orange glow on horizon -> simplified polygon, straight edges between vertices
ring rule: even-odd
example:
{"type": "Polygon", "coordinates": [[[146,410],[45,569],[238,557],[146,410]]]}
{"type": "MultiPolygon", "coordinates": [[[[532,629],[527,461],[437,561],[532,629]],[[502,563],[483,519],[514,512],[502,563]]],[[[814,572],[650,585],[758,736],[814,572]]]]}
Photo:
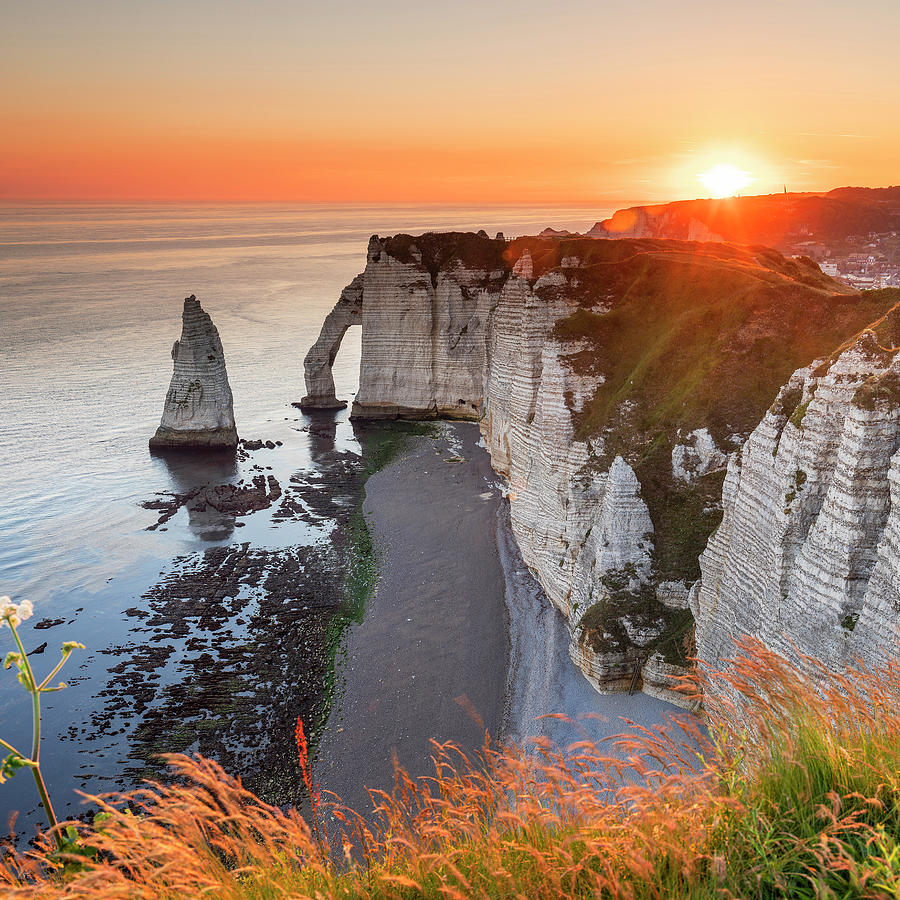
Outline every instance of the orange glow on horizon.
{"type": "Polygon", "coordinates": [[[838,0],[824,0],[816,18],[777,0],[759,0],[751,20],[739,8],[703,0],[684,8],[647,0],[654,11],[574,0],[561,11],[530,0],[459,1],[454,13],[408,0],[387,0],[373,17],[370,5],[352,0],[331,4],[278,0],[229,5],[157,0],[150,4],[45,0],[35,4],[7,4],[0,40],[0,121],[0,200],[55,199],[308,202],[577,203],[622,206],[691,198],[702,192],[696,177],[723,162],[753,175],[752,192],[824,191],[843,184],[883,186],[900,182],[900,93],[889,89],[900,77],[892,38],[900,29],[900,7],[864,0],[851,35],[826,8],[838,0]]]}
{"type": "Polygon", "coordinates": [[[811,173],[789,162],[765,162],[762,153],[724,173],[710,164],[713,151],[674,152],[627,164],[598,165],[597,159],[629,155],[631,148],[604,141],[575,147],[561,157],[556,145],[534,145],[516,154],[498,142],[471,142],[464,147],[437,145],[410,137],[407,142],[338,141],[215,136],[179,141],[155,134],[138,139],[70,133],[67,140],[53,140],[40,132],[33,141],[19,135],[0,149],[0,200],[72,200],[390,203],[395,202],[589,204],[627,206],[703,196],[726,197],[744,189],[753,170],[752,193],[779,193],[786,184],[793,191],[824,191],[846,184],[889,185],[898,181],[892,158],[875,167],[851,160],[811,173]]]}

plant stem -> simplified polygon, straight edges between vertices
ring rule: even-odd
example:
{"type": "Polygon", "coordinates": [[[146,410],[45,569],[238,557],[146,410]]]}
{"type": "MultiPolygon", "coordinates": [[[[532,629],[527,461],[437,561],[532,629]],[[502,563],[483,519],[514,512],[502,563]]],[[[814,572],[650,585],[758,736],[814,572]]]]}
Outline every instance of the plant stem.
{"type": "Polygon", "coordinates": [[[29,662],[28,657],[15,626],[10,620],[9,624],[22,657],[29,684],[28,689],[32,696],[33,714],[33,737],[31,761],[34,765],[31,769],[40,798],[48,818],[58,849],[63,849],[63,842],[58,828],[58,824],[40,768],[39,761],[41,730],[40,692],[29,662]]]}
{"type": "Polygon", "coordinates": [[[60,660],[54,668],[37,687],[38,692],[39,691],[43,690],[62,668],[67,660],[68,655],[64,654],[60,660]]]}
{"type": "Polygon", "coordinates": [[[43,805],[50,821],[50,825],[53,832],[54,838],[58,849],[62,850],[64,846],[63,840],[58,828],[58,821],[54,812],[43,777],[38,763],[32,770],[36,786],[43,805]]]}
{"type": "Polygon", "coordinates": [[[24,757],[24,755],[13,746],[9,743],[2,739],[0,739],[0,746],[4,747],[17,756],[24,757]]]}

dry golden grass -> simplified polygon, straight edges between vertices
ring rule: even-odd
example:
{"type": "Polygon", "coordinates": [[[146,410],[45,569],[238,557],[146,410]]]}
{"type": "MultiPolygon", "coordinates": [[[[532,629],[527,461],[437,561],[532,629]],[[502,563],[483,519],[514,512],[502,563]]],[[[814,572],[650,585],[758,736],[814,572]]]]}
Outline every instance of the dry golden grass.
{"type": "Polygon", "coordinates": [[[797,667],[748,640],[731,670],[699,676],[693,689],[715,687],[707,737],[689,719],[672,733],[634,728],[618,742],[619,759],[584,741],[562,751],[540,745],[535,753],[486,746],[479,760],[470,760],[450,745],[435,745],[435,775],[415,782],[400,771],[392,794],[373,793],[374,813],[366,818],[323,799],[319,808],[323,842],[318,842],[299,813],[266,806],[210,760],[171,756],[172,780],[134,793],[91,800],[111,815],[101,824],[81,827],[84,842],[100,852],[79,871],[46,864],[52,846],[5,859],[0,874],[6,898],[179,898],[424,897],[445,898],[900,897],[900,741],[900,668],[893,666],[878,672],[829,673],[809,659],[797,667]]]}

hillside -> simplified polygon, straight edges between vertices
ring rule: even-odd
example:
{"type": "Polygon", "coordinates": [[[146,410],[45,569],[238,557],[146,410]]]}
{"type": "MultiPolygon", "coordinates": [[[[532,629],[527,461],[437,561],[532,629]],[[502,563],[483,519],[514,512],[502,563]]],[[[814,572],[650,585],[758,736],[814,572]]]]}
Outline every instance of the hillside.
{"type": "Polygon", "coordinates": [[[696,199],[649,206],[637,206],[617,211],[611,218],[596,223],[587,235],[594,238],[647,237],[687,240],[718,240],[749,244],[763,244],[787,251],[801,241],[814,240],[831,244],[856,236],[900,230],[900,187],[874,189],[846,187],[824,193],[790,193],[717,199],[696,199]]]}
{"type": "MultiPolygon", "coordinates": [[[[579,304],[572,314],[556,323],[552,336],[570,348],[562,358],[577,375],[604,379],[581,408],[572,410],[578,436],[603,439],[603,450],[594,463],[604,468],[619,454],[635,469],[657,533],[657,559],[662,579],[692,579],[698,577],[697,558],[717,522],[724,458],[713,470],[690,478],[676,477],[671,463],[677,447],[691,444],[694,432],[706,429],[719,453],[726,454],[738,448],[796,368],[828,353],[886,311],[895,302],[891,291],[857,294],[824,275],[810,261],[786,259],[773,250],[711,244],[628,240],[601,244],[583,241],[557,242],[556,255],[577,254],[583,263],[578,270],[562,269],[571,283],[565,295],[579,304]]],[[[534,257],[539,268],[553,261],[536,247],[534,257]]]]}

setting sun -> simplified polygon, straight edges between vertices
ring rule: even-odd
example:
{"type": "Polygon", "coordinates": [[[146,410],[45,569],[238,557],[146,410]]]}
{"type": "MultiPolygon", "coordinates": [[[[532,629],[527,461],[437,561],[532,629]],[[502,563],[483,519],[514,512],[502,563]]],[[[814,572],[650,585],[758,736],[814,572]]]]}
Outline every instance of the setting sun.
{"type": "Polygon", "coordinates": [[[713,198],[722,198],[734,195],[753,181],[749,172],[728,164],[720,164],[696,176],[711,193],[713,198]]]}

